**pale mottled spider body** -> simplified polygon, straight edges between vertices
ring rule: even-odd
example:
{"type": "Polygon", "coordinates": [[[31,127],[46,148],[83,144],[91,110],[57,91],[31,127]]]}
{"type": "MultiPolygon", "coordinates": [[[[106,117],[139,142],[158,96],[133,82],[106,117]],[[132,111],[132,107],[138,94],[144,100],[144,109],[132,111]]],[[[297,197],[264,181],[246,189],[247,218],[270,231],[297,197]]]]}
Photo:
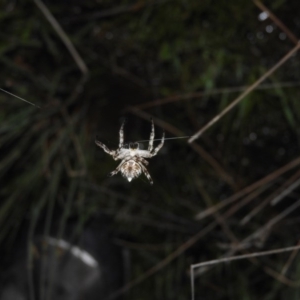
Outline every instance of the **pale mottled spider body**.
{"type": "Polygon", "coordinates": [[[96,145],[100,147],[107,153],[112,156],[114,160],[122,160],[118,167],[114,171],[110,173],[110,177],[120,172],[129,182],[133,179],[139,177],[143,172],[152,185],[153,183],[152,179],[148,171],[145,166],[149,164],[145,158],[150,158],[156,155],[163,146],[164,142],[164,132],[160,144],[155,148],[153,148],[154,136],[155,136],[153,119],[152,123],[150,136],[148,150],[143,150],[139,149],[139,145],[137,142],[128,144],[130,145],[128,149],[124,147],[124,121],[122,124],[119,133],[119,148],[115,150],[111,150],[105,145],[99,141],[95,140],[96,145]]]}

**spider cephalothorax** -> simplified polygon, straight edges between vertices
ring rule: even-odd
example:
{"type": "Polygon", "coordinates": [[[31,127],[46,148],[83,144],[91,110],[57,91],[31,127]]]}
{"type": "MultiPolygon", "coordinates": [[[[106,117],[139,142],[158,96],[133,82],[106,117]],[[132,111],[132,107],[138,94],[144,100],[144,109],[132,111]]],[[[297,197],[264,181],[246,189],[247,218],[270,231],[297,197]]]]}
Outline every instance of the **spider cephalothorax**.
{"type": "Polygon", "coordinates": [[[97,140],[94,142],[100,147],[107,153],[112,156],[114,160],[122,160],[118,167],[114,171],[110,173],[110,177],[120,172],[129,182],[133,179],[139,177],[143,172],[152,185],[153,183],[152,179],[145,166],[149,164],[145,158],[150,158],[156,155],[162,147],[164,143],[164,132],[162,138],[162,139],[159,145],[155,148],[153,148],[154,136],[154,124],[152,119],[152,124],[148,150],[140,150],[138,142],[130,143],[128,148],[124,148],[124,121],[122,124],[119,133],[119,148],[115,150],[109,150],[107,146],[97,140]]]}

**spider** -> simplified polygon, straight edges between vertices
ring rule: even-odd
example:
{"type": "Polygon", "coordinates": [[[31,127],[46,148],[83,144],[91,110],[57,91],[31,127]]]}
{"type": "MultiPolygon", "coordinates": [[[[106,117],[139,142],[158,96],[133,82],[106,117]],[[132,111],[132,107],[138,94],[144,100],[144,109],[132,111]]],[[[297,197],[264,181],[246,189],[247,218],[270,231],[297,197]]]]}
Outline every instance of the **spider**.
{"type": "Polygon", "coordinates": [[[114,160],[122,160],[116,169],[109,174],[111,176],[116,175],[119,171],[130,182],[135,178],[139,177],[143,172],[151,184],[153,184],[153,181],[146,167],[150,163],[144,158],[150,158],[156,155],[161,148],[163,147],[165,134],[163,134],[160,144],[155,148],[153,148],[154,136],[154,124],[152,118],[151,120],[152,124],[149,142],[148,150],[140,150],[137,142],[133,143],[129,143],[129,147],[128,149],[124,147],[124,121],[122,124],[119,133],[119,148],[115,150],[111,150],[105,145],[101,141],[95,140],[96,145],[100,147],[107,153],[112,156],[114,160]]]}

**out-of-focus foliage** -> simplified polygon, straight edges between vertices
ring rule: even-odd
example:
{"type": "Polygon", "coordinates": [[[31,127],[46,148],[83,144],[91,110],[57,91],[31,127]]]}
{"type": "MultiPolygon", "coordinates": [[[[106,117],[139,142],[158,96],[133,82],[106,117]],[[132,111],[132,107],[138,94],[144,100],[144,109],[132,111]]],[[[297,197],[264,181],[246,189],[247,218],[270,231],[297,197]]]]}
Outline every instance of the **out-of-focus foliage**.
{"type": "MultiPolygon", "coordinates": [[[[73,234],[78,237],[91,219],[97,218],[99,212],[111,217],[110,229],[114,232],[113,243],[130,252],[130,260],[126,262],[128,276],[125,281],[137,278],[170,254],[195,234],[213,222],[216,214],[198,222],[194,217],[206,208],[221,202],[226,198],[298,157],[300,109],[299,94],[299,55],[295,55],[265,82],[266,86],[251,93],[238,106],[206,132],[197,142],[214,163],[195,151],[183,140],[167,141],[157,157],[151,159],[148,169],[155,183],[151,187],[143,176],[130,184],[119,175],[107,179],[106,175],[116,167],[116,163],[93,143],[96,135],[113,150],[118,144],[118,130],[124,115],[128,118],[125,128],[125,141],[149,139],[151,123],[125,111],[127,107],[162,98],[205,91],[205,95],[144,109],[148,113],[190,136],[228,105],[242,90],[235,91],[236,87],[248,86],[260,77],[294,46],[285,33],[269,18],[263,19],[261,12],[251,1],[154,0],[150,1],[50,1],[44,2],[70,39],[87,65],[89,72],[85,78],[60,38],[33,1],[2,1],[0,16],[0,87],[41,106],[38,109],[0,92],[0,173],[1,179],[0,202],[0,245],[6,258],[18,245],[22,227],[28,226],[26,233],[29,246],[28,259],[33,259],[33,237],[39,225],[48,236],[53,223],[60,224],[54,235],[61,238],[65,236],[65,223],[71,219],[77,222],[73,234]]],[[[241,226],[239,222],[248,213],[259,205],[292,175],[292,171],[261,187],[266,189],[250,203],[218,225],[184,253],[159,271],[130,290],[124,299],[185,299],[189,297],[190,287],[188,272],[190,264],[220,257],[235,243],[246,238],[295,202],[299,193],[296,189],[277,206],[267,206],[246,225],[241,226]]],[[[206,299],[298,299],[299,289],[266,271],[267,267],[280,273],[287,257],[265,258],[252,265],[249,261],[216,267],[196,278],[196,294],[206,299]]],[[[296,213],[287,217],[269,230],[263,248],[267,249],[294,245],[297,240],[299,219],[296,213]]],[[[265,3],[287,26],[296,36],[300,37],[300,25],[297,12],[298,0],[288,1],[269,1],[265,3]]],[[[300,278],[295,258],[287,276],[293,279],[300,278]]],[[[258,251],[255,241],[243,251],[258,251]]],[[[156,139],[161,137],[163,129],[156,125],[156,139]]],[[[110,272],[121,272],[121,267],[110,272]]]]}

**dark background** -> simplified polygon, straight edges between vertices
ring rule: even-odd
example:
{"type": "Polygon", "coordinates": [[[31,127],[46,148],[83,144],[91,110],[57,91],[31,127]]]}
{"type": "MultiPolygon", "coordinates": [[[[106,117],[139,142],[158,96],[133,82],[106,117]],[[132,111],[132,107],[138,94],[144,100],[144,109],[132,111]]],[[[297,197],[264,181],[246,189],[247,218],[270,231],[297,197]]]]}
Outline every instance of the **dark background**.
{"type": "MultiPolygon", "coordinates": [[[[110,178],[106,175],[116,168],[117,163],[93,143],[96,136],[111,149],[117,149],[120,124],[126,117],[125,142],[147,140],[150,134],[150,118],[154,117],[157,139],[165,130],[167,138],[193,135],[291,50],[300,34],[299,1],[276,0],[263,2],[275,15],[268,15],[258,2],[233,0],[226,1],[173,0],[125,1],[26,1],[2,0],[0,15],[0,87],[40,106],[36,108],[0,91],[0,300],[21,299],[130,299],[190,299],[190,265],[220,257],[251,253],[296,245],[299,239],[299,169],[300,73],[299,54],[294,55],[254,91],[248,94],[238,105],[211,127],[191,146],[186,139],[166,140],[165,145],[147,167],[154,181],[152,187],[144,175],[129,183],[119,174],[110,178]],[[275,205],[270,204],[275,198],[281,200],[275,205]]],[[[195,270],[195,299],[299,299],[299,259],[296,251],[195,270]]]]}

